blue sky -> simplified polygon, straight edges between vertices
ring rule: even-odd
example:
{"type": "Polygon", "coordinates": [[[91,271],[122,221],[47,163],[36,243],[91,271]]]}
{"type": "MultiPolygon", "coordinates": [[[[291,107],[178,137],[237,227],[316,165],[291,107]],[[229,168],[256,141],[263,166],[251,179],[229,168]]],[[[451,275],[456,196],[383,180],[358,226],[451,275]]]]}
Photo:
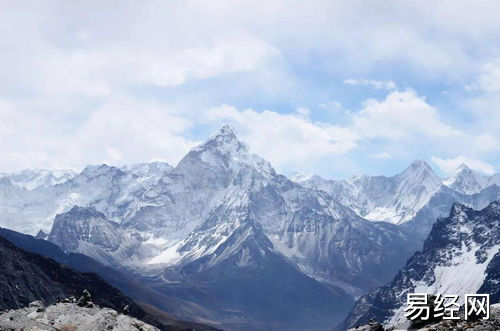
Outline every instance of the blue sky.
{"type": "Polygon", "coordinates": [[[280,171],[287,174],[297,171],[315,172],[327,177],[347,177],[354,174],[395,174],[415,159],[425,159],[444,177],[462,162],[485,173],[498,172],[500,161],[500,23],[497,16],[500,5],[495,1],[469,2],[465,1],[242,1],[109,1],[27,1],[22,3],[6,2],[0,4],[0,70],[3,78],[0,82],[0,171],[13,171],[28,167],[80,169],[87,164],[120,164],[162,160],[175,164],[191,148],[224,123],[234,126],[253,151],[266,158],[280,171]]]}

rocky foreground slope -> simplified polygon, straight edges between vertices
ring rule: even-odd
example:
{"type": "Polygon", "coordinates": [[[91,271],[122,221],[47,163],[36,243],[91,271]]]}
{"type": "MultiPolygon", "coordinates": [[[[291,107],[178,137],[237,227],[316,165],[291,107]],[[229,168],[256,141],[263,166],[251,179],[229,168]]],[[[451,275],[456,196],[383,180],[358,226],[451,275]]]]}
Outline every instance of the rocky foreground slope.
{"type": "MultiPolygon", "coordinates": [[[[147,312],[131,299],[96,275],[92,273],[79,272],[44,256],[28,252],[16,246],[4,238],[0,236],[0,310],[21,309],[34,301],[39,301],[43,304],[48,305],[56,303],[68,297],[78,295],[88,288],[94,295],[92,299],[95,305],[112,308],[117,311],[122,311],[126,308],[128,314],[153,325],[162,330],[186,330],[195,329],[207,330],[212,328],[196,324],[187,323],[175,320],[162,314],[154,314],[147,312]]],[[[13,328],[0,327],[0,330],[10,330],[13,328]]],[[[85,328],[81,330],[95,330],[85,328]]]]}
{"type": "Polygon", "coordinates": [[[171,326],[176,326],[188,328],[204,329],[206,326],[191,322],[181,321],[184,319],[197,321],[204,324],[218,325],[217,321],[206,319],[212,313],[203,310],[199,306],[173,298],[155,291],[132,277],[129,273],[120,271],[107,266],[103,265],[89,257],[84,255],[71,253],[67,254],[60,248],[51,242],[13,231],[8,229],[0,228],[0,236],[6,239],[19,248],[51,259],[59,263],[70,267],[79,272],[97,274],[105,281],[122,292],[129,297],[134,299],[144,310],[148,311],[151,306],[162,312],[160,316],[154,315],[160,319],[162,323],[171,326]],[[166,317],[164,313],[168,314],[166,317]]]}
{"type": "Polygon", "coordinates": [[[46,304],[54,303],[71,295],[77,295],[85,289],[89,289],[96,294],[94,299],[97,304],[119,310],[128,305],[133,308],[133,313],[144,313],[132,300],[94,274],[77,272],[73,269],[42,256],[24,251],[2,237],[0,237],[0,281],[0,310],[21,308],[36,300],[40,300],[46,304]]]}
{"type": "Polygon", "coordinates": [[[81,307],[75,302],[63,302],[52,305],[45,308],[41,302],[35,301],[30,304],[29,307],[13,310],[6,311],[0,314],[0,330],[26,330],[49,331],[84,331],[93,330],[97,331],[104,330],[127,331],[139,330],[144,331],[155,331],[159,329],[130,316],[120,313],[113,309],[109,308],[104,308],[94,305],[90,307],[81,307]]]}

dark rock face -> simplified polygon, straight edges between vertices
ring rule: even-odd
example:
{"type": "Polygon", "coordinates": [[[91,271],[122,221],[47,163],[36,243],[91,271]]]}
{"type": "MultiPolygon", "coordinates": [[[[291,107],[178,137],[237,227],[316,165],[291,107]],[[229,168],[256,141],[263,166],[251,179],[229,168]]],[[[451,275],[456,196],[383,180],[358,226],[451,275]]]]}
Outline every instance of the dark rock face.
{"type": "Polygon", "coordinates": [[[392,224],[368,222],[354,215],[336,219],[317,210],[303,208],[295,213],[282,234],[283,240],[288,247],[308,247],[303,249],[307,264],[316,270],[366,291],[389,281],[418,247],[418,243],[411,236],[392,224]]]}
{"type": "Polygon", "coordinates": [[[486,270],[486,279],[481,287],[478,291],[478,293],[486,293],[490,294],[490,302],[495,303],[500,303],[500,252],[497,253],[489,264],[486,270]]]}
{"type": "Polygon", "coordinates": [[[94,300],[97,304],[121,310],[126,304],[134,306],[136,314],[140,314],[141,310],[133,301],[111,286],[104,282],[101,278],[94,274],[80,273],[66,266],[39,255],[27,252],[15,246],[4,238],[0,236],[0,268],[2,272],[0,276],[0,310],[24,307],[34,300],[40,300],[46,304],[52,303],[72,295],[76,295],[87,289],[91,289],[95,293],[94,300]]]}
{"type": "MultiPolygon", "coordinates": [[[[139,282],[127,274],[100,263],[85,255],[72,253],[67,254],[61,250],[58,246],[48,241],[34,238],[34,237],[3,228],[0,228],[0,236],[24,250],[30,252],[35,253],[54,260],[57,262],[71,267],[78,271],[87,273],[91,272],[96,274],[103,278],[106,282],[114,286],[127,295],[139,302],[153,306],[160,310],[176,317],[190,319],[196,317],[206,321],[210,320],[211,313],[200,308],[195,305],[172,298],[158,292],[139,282]]],[[[195,323],[181,321],[168,317],[161,317],[162,323],[170,325],[177,325],[183,328],[193,327],[201,330],[208,329],[207,326],[195,323]]]]}
{"type": "MultiPolygon", "coordinates": [[[[47,305],[60,301],[71,296],[76,296],[87,290],[92,293],[92,302],[100,306],[112,308],[118,311],[123,311],[124,307],[128,307],[128,313],[132,316],[158,327],[163,330],[182,330],[189,327],[189,323],[178,323],[172,319],[166,324],[149,315],[131,299],[107,283],[101,278],[95,274],[78,272],[71,268],[43,256],[25,251],[17,247],[9,241],[0,236],[0,288],[0,310],[15,309],[28,306],[32,302],[38,300],[47,305]],[[172,327],[167,324],[180,324],[172,327]]],[[[192,326],[203,330],[213,329],[202,325],[192,324],[192,326]]]]}
{"type": "Polygon", "coordinates": [[[406,299],[404,294],[414,292],[417,283],[431,291],[441,288],[439,282],[444,280],[436,278],[435,273],[436,268],[440,267],[440,275],[446,274],[446,268],[451,269],[462,263],[473,263],[468,268],[467,272],[457,274],[451,271],[447,274],[457,278],[451,284],[452,289],[447,289],[458,293],[448,293],[462,296],[466,293],[490,293],[490,303],[499,302],[498,296],[500,276],[499,272],[500,226],[500,202],[493,202],[483,210],[477,211],[456,203],[453,206],[449,217],[438,220],[434,225],[425,243],[422,251],[416,253],[390,283],[372,291],[358,300],[343,325],[344,329],[358,325],[366,324],[371,319],[383,322],[393,317],[396,311],[404,305],[406,299]],[[485,277],[482,285],[474,288],[473,285],[453,287],[453,284],[460,284],[460,280],[466,277],[483,277],[480,265],[486,266],[485,277]]]}

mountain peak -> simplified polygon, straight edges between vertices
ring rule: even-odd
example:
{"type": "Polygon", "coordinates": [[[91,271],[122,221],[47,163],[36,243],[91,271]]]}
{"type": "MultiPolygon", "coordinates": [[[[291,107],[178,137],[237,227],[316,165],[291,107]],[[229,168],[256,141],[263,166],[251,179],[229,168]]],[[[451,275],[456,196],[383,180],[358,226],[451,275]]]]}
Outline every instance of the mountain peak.
{"type": "Polygon", "coordinates": [[[416,169],[420,168],[431,169],[427,162],[425,160],[421,159],[416,159],[410,164],[410,168],[416,169]]]}
{"type": "Polygon", "coordinates": [[[236,130],[228,125],[224,125],[219,130],[214,133],[203,143],[195,147],[179,162],[174,171],[176,173],[187,171],[191,173],[196,169],[207,168],[208,165],[211,169],[211,173],[215,169],[237,171],[243,166],[250,166],[262,173],[268,175],[274,174],[274,170],[269,162],[255,154],[251,153],[249,147],[237,137],[236,130]]]}
{"type": "Polygon", "coordinates": [[[297,172],[293,174],[292,175],[290,179],[290,180],[296,183],[301,183],[306,182],[312,179],[316,176],[314,173],[310,172],[297,172]]]}
{"type": "Polygon", "coordinates": [[[44,230],[39,230],[39,231],[36,236],[35,238],[37,239],[41,239],[46,240],[48,238],[48,234],[43,231],[44,230]]]}
{"type": "Polygon", "coordinates": [[[456,169],[455,172],[457,173],[463,171],[471,171],[471,170],[465,163],[461,163],[456,169]]]}
{"type": "Polygon", "coordinates": [[[87,251],[85,247],[89,243],[99,246],[102,248],[114,251],[118,248],[123,240],[117,228],[118,224],[106,219],[105,215],[92,207],[84,207],[74,206],[68,212],[56,215],[52,228],[48,237],[48,241],[55,243],[66,252],[75,252],[85,254],[103,263],[109,263],[110,259],[108,259],[102,251],[96,250],[87,251]]]}
{"type": "Polygon", "coordinates": [[[210,139],[220,136],[229,137],[234,139],[238,139],[237,136],[237,131],[232,127],[228,125],[223,125],[220,129],[211,135],[210,139]]]}
{"type": "Polygon", "coordinates": [[[458,202],[454,202],[451,208],[450,215],[450,217],[454,217],[462,214],[468,210],[470,208],[465,205],[458,202]]]}
{"type": "Polygon", "coordinates": [[[87,218],[91,217],[100,218],[106,218],[104,214],[98,211],[93,207],[92,206],[86,207],[81,207],[77,205],[75,205],[66,213],[65,214],[73,216],[71,217],[87,218]]]}
{"type": "Polygon", "coordinates": [[[223,154],[232,153],[248,153],[248,146],[244,143],[238,139],[237,134],[235,129],[228,125],[223,125],[219,130],[215,132],[203,143],[192,149],[194,150],[192,151],[199,152],[210,150],[217,150],[223,154]]]}
{"type": "Polygon", "coordinates": [[[397,176],[402,177],[418,177],[421,179],[422,174],[426,177],[432,178],[433,182],[437,183],[441,183],[441,181],[426,161],[418,159],[411,163],[409,167],[404,170],[404,171],[397,176]]]}
{"type": "Polygon", "coordinates": [[[468,167],[466,164],[462,163],[449,178],[446,179],[443,183],[454,190],[467,194],[472,194],[477,193],[489,185],[489,178],[486,176],[468,167]]]}
{"type": "Polygon", "coordinates": [[[89,178],[97,177],[105,175],[123,175],[126,173],[116,167],[108,165],[104,163],[100,165],[89,165],[87,166],[82,170],[81,175],[84,175],[89,178]]]}

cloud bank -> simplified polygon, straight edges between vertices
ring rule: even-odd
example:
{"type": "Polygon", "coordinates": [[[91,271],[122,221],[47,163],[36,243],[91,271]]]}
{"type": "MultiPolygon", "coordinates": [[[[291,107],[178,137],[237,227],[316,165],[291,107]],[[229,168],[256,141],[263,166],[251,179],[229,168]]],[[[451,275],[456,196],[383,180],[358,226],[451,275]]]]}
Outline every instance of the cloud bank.
{"type": "Polygon", "coordinates": [[[256,1],[219,1],[215,3],[194,0],[179,2],[145,1],[75,2],[42,0],[0,3],[0,71],[0,147],[4,156],[0,162],[0,172],[29,167],[82,167],[88,163],[130,163],[160,159],[175,164],[183,154],[219,125],[229,122],[238,127],[251,147],[281,168],[299,167],[324,174],[349,175],[335,167],[342,163],[347,170],[358,164],[361,172],[382,171],[391,172],[415,158],[455,159],[457,155],[494,165],[499,163],[499,50],[494,47],[500,40],[499,3],[491,0],[479,3],[438,1],[431,6],[424,2],[412,1],[402,4],[396,1],[340,2],[317,0],[312,2],[256,1]]]}

